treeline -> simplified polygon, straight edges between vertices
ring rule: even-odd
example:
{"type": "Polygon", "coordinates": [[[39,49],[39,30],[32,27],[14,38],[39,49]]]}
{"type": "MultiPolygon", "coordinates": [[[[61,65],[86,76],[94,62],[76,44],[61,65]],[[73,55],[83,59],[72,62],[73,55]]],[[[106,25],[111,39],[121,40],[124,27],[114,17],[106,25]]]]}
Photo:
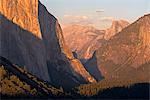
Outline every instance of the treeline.
{"type": "MultiPolygon", "coordinates": [[[[84,96],[83,94],[78,94],[83,98],[98,98],[113,99],[149,99],[149,88],[150,84],[148,83],[138,83],[140,84],[135,84],[129,87],[118,87],[108,88],[101,91],[97,90],[98,89],[91,90],[87,92],[86,91],[84,96]]],[[[90,90],[90,87],[89,88],[90,90]]]]}

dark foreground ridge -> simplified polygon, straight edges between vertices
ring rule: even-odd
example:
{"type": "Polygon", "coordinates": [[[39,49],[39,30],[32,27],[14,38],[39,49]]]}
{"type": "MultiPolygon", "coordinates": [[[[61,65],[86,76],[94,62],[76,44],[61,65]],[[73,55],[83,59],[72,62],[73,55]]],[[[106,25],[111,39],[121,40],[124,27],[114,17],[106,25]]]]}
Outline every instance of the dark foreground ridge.
{"type": "MultiPolygon", "coordinates": [[[[3,57],[0,57],[0,71],[2,72],[0,76],[1,76],[2,80],[0,84],[2,85],[0,93],[1,95],[1,99],[10,99],[15,98],[13,99],[20,98],[37,98],[41,99],[48,98],[71,98],[78,99],[80,98],[85,99],[89,98],[94,99],[99,98],[116,99],[124,99],[128,98],[137,99],[149,99],[149,88],[150,84],[148,83],[143,83],[135,84],[129,87],[117,87],[109,88],[101,90],[95,91],[98,87],[95,87],[95,89],[91,88],[90,87],[90,85],[81,89],[77,88],[73,89],[68,93],[64,92],[63,89],[57,89],[50,85],[50,83],[47,83],[43,81],[29,73],[14,65],[8,60],[3,57]],[[21,92],[21,89],[18,93],[16,92],[18,88],[24,89],[21,92]],[[89,93],[87,95],[86,90],[86,89],[91,89],[89,93]],[[22,86],[20,86],[21,81],[24,85],[22,86]],[[27,86],[31,87],[29,88],[31,89],[26,89],[27,86]],[[8,72],[6,73],[8,74],[4,74],[4,71],[8,72]],[[13,76],[14,74],[16,78],[12,78],[13,76]],[[94,93],[92,92],[97,92],[96,94],[92,95],[94,93]],[[13,90],[15,87],[16,91],[13,90]],[[7,78],[7,83],[5,83],[6,81],[7,78]],[[15,86],[12,85],[13,84],[15,84],[15,86]],[[19,78],[18,79],[18,80],[15,79],[19,78]],[[8,84],[11,83],[13,83],[12,84],[8,84]],[[12,88],[11,85],[13,86],[12,88]],[[8,89],[11,88],[10,90],[8,89]],[[26,88],[25,86],[26,84],[26,88]],[[34,93],[33,91],[34,89],[34,93]]],[[[98,84],[100,83],[95,83],[98,84]]]]}
{"type": "MultiPolygon", "coordinates": [[[[106,89],[99,91],[97,91],[97,93],[96,90],[96,89],[91,90],[91,91],[87,96],[87,94],[86,92],[86,96],[81,96],[84,98],[90,98],[94,99],[98,98],[111,99],[148,99],[150,98],[149,95],[149,88],[150,84],[148,83],[137,83],[139,84],[135,84],[129,87],[115,87],[106,89]],[[96,91],[96,93],[96,94],[92,96],[93,93],[95,93],[96,91]]],[[[89,88],[90,90],[90,87],[89,88]]]]}

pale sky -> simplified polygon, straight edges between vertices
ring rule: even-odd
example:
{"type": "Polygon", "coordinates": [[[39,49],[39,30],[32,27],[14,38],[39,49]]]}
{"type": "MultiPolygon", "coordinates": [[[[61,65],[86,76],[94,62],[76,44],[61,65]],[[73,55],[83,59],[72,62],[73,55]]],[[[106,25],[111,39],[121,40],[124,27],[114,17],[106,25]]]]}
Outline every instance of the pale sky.
{"type": "Polygon", "coordinates": [[[66,26],[70,24],[77,24],[88,25],[93,26],[97,28],[102,29],[106,28],[110,26],[112,20],[118,20],[123,19],[129,21],[130,23],[136,20],[140,17],[146,14],[150,13],[150,0],[40,0],[46,7],[50,13],[54,15],[59,21],[61,25],[62,26],[66,26]]]}

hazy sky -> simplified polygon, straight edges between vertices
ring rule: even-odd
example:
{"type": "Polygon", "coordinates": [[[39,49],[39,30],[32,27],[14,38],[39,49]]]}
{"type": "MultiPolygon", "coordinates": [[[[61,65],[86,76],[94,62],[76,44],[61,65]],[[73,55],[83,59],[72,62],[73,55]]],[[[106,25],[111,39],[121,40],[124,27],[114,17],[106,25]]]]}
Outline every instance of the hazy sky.
{"type": "Polygon", "coordinates": [[[51,14],[53,14],[58,19],[62,26],[65,26],[69,24],[80,24],[91,25],[101,29],[104,28],[108,27],[110,25],[111,21],[115,19],[115,20],[124,19],[130,22],[137,20],[137,19],[145,14],[150,13],[150,0],[40,0],[47,8],[51,14]]]}

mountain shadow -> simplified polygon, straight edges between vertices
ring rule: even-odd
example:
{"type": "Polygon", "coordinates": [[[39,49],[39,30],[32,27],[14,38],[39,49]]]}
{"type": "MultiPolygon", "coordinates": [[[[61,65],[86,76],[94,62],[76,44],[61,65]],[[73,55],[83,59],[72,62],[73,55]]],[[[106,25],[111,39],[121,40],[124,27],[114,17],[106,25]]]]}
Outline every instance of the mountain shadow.
{"type": "Polygon", "coordinates": [[[86,84],[89,82],[83,81],[84,79],[83,80],[82,76],[80,80],[74,76],[62,69],[59,69],[59,70],[55,68],[57,66],[56,63],[52,63],[48,61],[47,63],[49,67],[50,66],[49,68],[48,66],[49,75],[54,78],[51,78],[52,83],[51,81],[51,83],[52,85],[58,88],[63,87],[63,88],[65,91],[69,91],[76,86],[78,86],[82,84],[86,84]],[[67,84],[67,88],[66,86],[67,84]],[[73,80],[75,81],[72,81],[73,80]]]}
{"type": "Polygon", "coordinates": [[[102,80],[104,78],[101,73],[98,67],[97,63],[96,52],[94,52],[93,56],[91,56],[93,57],[86,61],[86,63],[84,65],[87,71],[98,81],[102,80]]]}
{"type": "Polygon", "coordinates": [[[76,51],[75,51],[73,52],[72,52],[74,57],[77,59],[78,59],[78,55],[76,51]]]}

